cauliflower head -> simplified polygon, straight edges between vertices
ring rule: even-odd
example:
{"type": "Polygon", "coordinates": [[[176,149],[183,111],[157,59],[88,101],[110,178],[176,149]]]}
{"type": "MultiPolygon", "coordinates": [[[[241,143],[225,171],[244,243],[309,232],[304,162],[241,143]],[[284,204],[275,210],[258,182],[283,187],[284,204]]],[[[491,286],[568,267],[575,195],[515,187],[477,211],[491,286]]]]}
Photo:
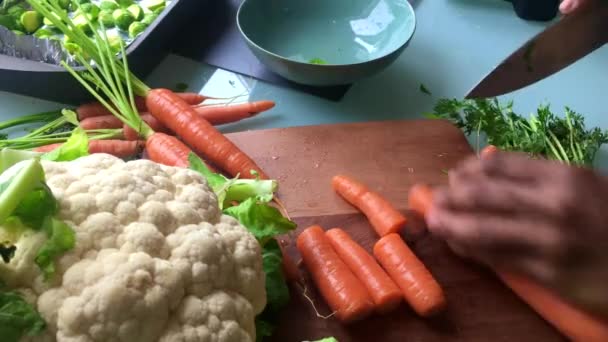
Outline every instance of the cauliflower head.
{"type": "MultiPolygon", "coordinates": [[[[59,218],[71,226],[76,234],[76,246],[57,261],[57,276],[54,281],[45,282],[40,271],[31,260],[31,248],[18,248],[15,257],[7,264],[0,264],[0,278],[12,287],[21,289],[48,323],[44,336],[37,336],[32,340],[77,342],[146,341],[255,341],[255,318],[266,306],[265,277],[262,268],[261,248],[255,237],[233,218],[222,214],[216,197],[202,176],[191,170],[160,165],[147,160],[126,161],[104,154],[95,154],[69,162],[43,162],[47,183],[60,204],[59,218]]],[[[29,239],[33,245],[40,244],[40,239],[29,239]]]]}

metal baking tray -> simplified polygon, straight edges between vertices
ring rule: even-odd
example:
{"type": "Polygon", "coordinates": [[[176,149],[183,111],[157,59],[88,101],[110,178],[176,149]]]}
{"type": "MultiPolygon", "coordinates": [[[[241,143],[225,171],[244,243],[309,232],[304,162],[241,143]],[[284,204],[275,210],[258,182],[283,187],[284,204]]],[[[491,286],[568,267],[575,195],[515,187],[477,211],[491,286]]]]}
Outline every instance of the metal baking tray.
{"type": "MultiPolygon", "coordinates": [[[[91,95],[61,66],[4,55],[0,55],[0,90],[57,102],[76,105],[92,99],[91,95]]],[[[172,41],[177,35],[186,34],[196,36],[196,32],[180,32],[180,27],[199,11],[204,10],[209,0],[173,0],[151,25],[128,46],[126,51],[131,71],[140,78],[145,78],[162,60],[169,53],[172,41]]]]}

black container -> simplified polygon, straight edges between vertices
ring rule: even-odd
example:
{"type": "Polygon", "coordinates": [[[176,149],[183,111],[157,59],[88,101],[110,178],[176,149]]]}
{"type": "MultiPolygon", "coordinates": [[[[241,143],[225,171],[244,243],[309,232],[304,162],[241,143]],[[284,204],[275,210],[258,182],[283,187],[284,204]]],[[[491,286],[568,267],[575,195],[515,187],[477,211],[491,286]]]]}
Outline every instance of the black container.
{"type": "Polygon", "coordinates": [[[559,9],[560,0],[505,0],[512,3],[515,11],[518,16],[524,20],[539,21],[550,21],[556,17],[559,9]]]}
{"type": "MultiPolygon", "coordinates": [[[[0,55],[0,91],[5,91],[63,103],[75,105],[91,99],[93,97],[66,71],[60,66],[18,58],[0,55]]],[[[140,78],[145,78],[162,60],[169,53],[172,41],[179,32],[180,27],[188,21],[198,11],[204,10],[209,0],[173,0],[159,16],[126,50],[131,71],[140,78]]]]}

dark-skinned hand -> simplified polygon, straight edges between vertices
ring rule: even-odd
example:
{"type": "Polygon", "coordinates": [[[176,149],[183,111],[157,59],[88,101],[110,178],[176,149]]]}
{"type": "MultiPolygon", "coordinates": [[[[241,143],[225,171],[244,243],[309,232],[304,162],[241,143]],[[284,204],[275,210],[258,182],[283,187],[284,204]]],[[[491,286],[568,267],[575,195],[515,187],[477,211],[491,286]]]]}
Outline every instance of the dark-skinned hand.
{"type": "Polygon", "coordinates": [[[588,169],[567,166],[553,161],[533,160],[523,155],[512,153],[498,153],[487,159],[470,158],[449,173],[449,186],[436,191],[433,207],[426,220],[430,231],[446,240],[456,252],[497,268],[520,272],[557,291],[563,296],[596,313],[608,314],[608,179],[588,169]]]}

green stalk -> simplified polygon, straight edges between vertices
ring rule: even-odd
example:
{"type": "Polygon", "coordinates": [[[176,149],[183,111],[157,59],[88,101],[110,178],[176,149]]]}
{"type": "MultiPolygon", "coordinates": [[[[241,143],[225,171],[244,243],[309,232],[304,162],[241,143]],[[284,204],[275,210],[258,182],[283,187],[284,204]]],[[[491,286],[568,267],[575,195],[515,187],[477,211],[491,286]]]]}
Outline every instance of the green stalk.
{"type": "Polygon", "coordinates": [[[61,111],[50,111],[46,112],[29,115],[24,116],[0,122],[0,130],[10,128],[21,125],[40,122],[46,122],[61,116],[61,111]]]}

